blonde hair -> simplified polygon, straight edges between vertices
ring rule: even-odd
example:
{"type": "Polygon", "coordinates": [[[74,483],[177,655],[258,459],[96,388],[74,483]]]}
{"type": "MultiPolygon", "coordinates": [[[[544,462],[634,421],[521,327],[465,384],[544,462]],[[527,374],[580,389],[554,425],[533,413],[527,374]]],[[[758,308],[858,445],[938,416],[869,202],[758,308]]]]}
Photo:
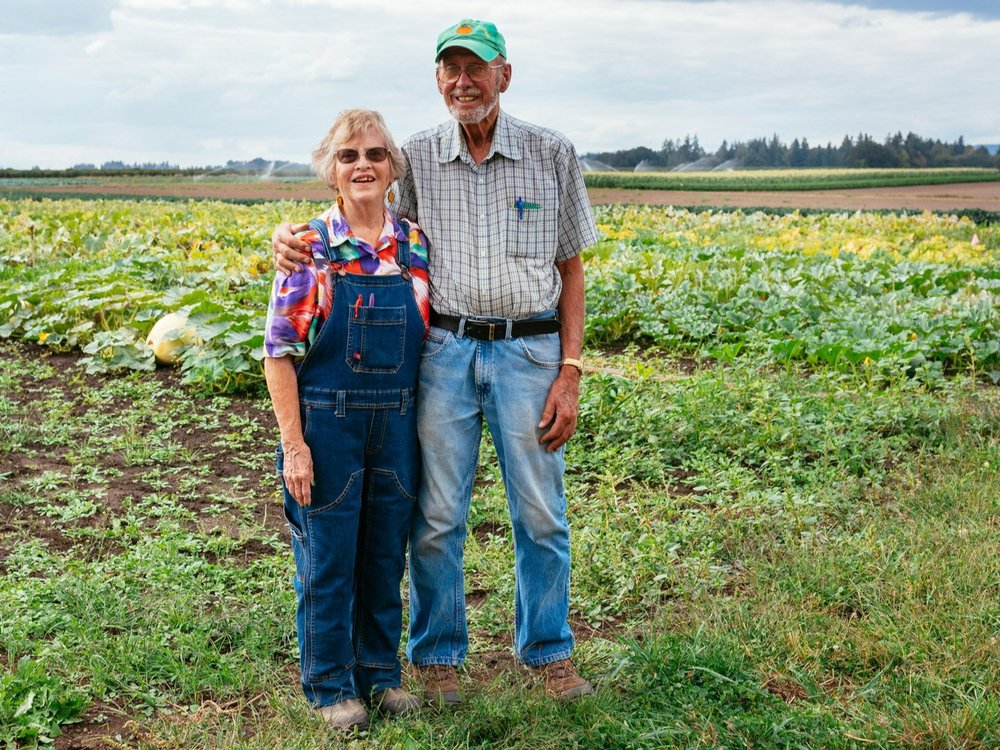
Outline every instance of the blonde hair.
{"type": "Polygon", "coordinates": [[[320,143],[313,151],[311,164],[313,172],[331,188],[337,190],[335,181],[336,161],[336,151],[346,143],[372,129],[380,135],[388,152],[388,158],[392,181],[403,172],[404,162],[402,153],[396,144],[382,116],[377,111],[362,109],[350,109],[340,113],[320,143]]]}

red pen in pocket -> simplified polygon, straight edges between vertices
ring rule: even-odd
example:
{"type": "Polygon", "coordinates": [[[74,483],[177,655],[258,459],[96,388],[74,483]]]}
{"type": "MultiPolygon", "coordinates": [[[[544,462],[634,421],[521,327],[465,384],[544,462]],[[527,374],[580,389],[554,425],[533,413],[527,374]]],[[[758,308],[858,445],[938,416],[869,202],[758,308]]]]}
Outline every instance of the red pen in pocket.
{"type": "Polygon", "coordinates": [[[362,303],[362,296],[360,293],[357,298],[356,302],[354,306],[354,317],[356,318],[358,317],[359,309],[362,303]]]}

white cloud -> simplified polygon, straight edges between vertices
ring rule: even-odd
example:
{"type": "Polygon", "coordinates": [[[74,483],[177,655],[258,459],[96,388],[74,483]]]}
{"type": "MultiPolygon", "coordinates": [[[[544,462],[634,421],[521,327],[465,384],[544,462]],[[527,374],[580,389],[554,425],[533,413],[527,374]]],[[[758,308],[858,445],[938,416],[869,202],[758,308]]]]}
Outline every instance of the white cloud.
{"type": "MultiPolygon", "coordinates": [[[[517,116],[563,130],[582,151],[616,150],[696,133],[704,147],[776,133],[785,140],[806,136],[814,145],[864,131],[878,138],[896,129],[947,140],[965,134],[967,142],[1000,142],[1000,126],[984,103],[992,100],[994,41],[1000,37],[1000,22],[959,14],[906,13],[817,0],[713,0],[698,2],[654,0],[512,0],[488,12],[506,36],[515,76],[503,106],[517,116]]],[[[259,156],[304,161],[339,110],[352,105],[379,108],[399,137],[447,118],[432,76],[436,32],[470,12],[467,3],[445,0],[425,9],[383,0],[360,3],[341,0],[86,0],[97,21],[84,23],[70,12],[60,32],[47,33],[33,1],[16,0],[13,22],[0,33],[0,63],[6,91],[0,106],[0,166],[61,166],[83,161],[121,160],[208,164],[259,156]]]]}

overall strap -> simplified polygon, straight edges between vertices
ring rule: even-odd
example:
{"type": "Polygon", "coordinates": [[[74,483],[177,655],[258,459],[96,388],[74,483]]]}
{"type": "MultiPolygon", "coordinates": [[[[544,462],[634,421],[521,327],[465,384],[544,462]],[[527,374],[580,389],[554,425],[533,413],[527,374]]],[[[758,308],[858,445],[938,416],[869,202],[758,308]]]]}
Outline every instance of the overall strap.
{"type": "Polygon", "coordinates": [[[397,240],[397,262],[401,269],[408,272],[410,267],[410,245],[409,241],[410,225],[406,218],[399,220],[400,227],[404,230],[405,240],[397,240]]]}
{"type": "Polygon", "coordinates": [[[310,221],[309,225],[312,229],[316,230],[323,242],[324,255],[331,263],[342,262],[340,255],[339,250],[331,247],[329,233],[325,221],[321,219],[317,218],[310,221]],[[332,257],[335,253],[336,257],[332,257]]]}

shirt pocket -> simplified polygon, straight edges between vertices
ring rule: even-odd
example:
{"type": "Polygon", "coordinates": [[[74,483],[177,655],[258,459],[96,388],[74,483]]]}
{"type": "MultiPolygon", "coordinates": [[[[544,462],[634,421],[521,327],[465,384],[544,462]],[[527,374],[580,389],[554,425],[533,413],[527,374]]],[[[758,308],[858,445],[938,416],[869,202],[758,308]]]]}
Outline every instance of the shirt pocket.
{"type": "Polygon", "coordinates": [[[554,221],[555,213],[554,209],[544,207],[519,209],[515,206],[507,209],[506,230],[509,254],[516,257],[533,258],[554,257],[556,240],[554,221]]]}

